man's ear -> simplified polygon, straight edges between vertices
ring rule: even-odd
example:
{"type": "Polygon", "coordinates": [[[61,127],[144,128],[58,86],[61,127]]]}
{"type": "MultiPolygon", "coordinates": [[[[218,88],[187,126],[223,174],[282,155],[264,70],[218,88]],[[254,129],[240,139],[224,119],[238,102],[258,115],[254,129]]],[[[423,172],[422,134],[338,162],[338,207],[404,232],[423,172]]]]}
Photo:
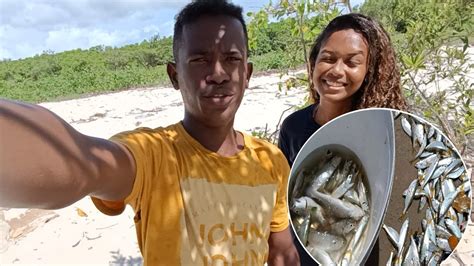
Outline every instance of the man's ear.
{"type": "Polygon", "coordinates": [[[178,74],[176,68],[176,63],[170,62],[168,62],[167,65],[167,73],[171,82],[176,90],[179,90],[179,85],[177,76],[178,74]]]}
{"type": "Polygon", "coordinates": [[[246,81],[245,88],[248,88],[249,86],[249,81],[251,77],[253,70],[253,64],[250,62],[248,62],[247,65],[247,72],[246,81]]]}

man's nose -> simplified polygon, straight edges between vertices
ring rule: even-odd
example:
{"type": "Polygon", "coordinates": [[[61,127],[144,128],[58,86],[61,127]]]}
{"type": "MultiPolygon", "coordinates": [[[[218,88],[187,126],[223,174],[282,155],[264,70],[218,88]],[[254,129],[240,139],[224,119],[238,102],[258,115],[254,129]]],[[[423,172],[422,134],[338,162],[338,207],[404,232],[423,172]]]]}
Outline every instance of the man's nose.
{"type": "Polygon", "coordinates": [[[211,72],[206,76],[206,82],[211,83],[220,84],[229,80],[230,78],[223,65],[223,63],[218,60],[216,60],[212,66],[211,68],[211,72]]]}

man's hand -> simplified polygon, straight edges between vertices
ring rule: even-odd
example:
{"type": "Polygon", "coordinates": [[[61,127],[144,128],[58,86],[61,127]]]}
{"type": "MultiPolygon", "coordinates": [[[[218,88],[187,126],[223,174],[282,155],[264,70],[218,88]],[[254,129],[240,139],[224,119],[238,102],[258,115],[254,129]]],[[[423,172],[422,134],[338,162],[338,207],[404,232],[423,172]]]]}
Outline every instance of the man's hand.
{"type": "Polygon", "coordinates": [[[7,100],[0,99],[0,207],[57,209],[67,206],[87,195],[95,196],[105,200],[122,200],[129,194],[132,189],[135,176],[135,164],[132,155],[125,147],[108,140],[90,137],[82,134],[52,112],[40,106],[7,100]]]}
{"type": "Polygon", "coordinates": [[[296,266],[300,265],[300,262],[297,250],[293,243],[293,240],[288,227],[281,232],[271,233],[268,241],[269,245],[269,256],[267,262],[269,266],[273,266],[286,265],[296,266]]]}

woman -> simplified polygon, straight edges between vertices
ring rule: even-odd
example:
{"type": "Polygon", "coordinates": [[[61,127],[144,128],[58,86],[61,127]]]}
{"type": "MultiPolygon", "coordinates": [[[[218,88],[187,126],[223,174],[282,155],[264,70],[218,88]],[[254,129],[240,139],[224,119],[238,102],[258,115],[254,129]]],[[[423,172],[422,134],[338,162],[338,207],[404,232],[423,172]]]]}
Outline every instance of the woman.
{"type": "Polygon", "coordinates": [[[376,21],[364,15],[351,13],[337,17],[331,21],[315,41],[310,54],[311,92],[314,104],[293,113],[284,120],[280,129],[279,144],[291,167],[298,152],[309,137],[320,127],[334,118],[350,111],[364,108],[377,107],[391,108],[405,110],[406,106],[400,86],[400,75],[396,60],[395,53],[387,33],[376,21]]]}
{"type": "MultiPolygon", "coordinates": [[[[395,53],[387,33],[376,21],[364,15],[352,13],[340,16],[332,20],[315,41],[310,54],[311,94],[314,104],[295,112],[285,119],[280,130],[279,145],[291,167],[297,154],[309,137],[324,124],[345,113],[362,108],[381,107],[405,110],[406,104],[401,91],[399,70],[397,66],[395,53]]],[[[312,265],[315,263],[304,250],[299,243],[295,240],[301,259],[301,265],[312,265]]],[[[378,264],[378,243],[367,261],[368,266],[378,264]]]]}

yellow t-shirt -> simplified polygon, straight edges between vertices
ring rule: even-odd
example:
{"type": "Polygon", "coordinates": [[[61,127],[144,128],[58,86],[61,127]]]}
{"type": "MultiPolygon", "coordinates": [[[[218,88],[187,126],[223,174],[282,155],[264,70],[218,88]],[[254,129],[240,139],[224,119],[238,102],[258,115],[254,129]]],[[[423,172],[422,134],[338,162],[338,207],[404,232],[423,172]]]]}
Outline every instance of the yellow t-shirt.
{"type": "MultiPolygon", "coordinates": [[[[248,265],[263,265],[268,255],[268,238],[271,232],[278,232],[288,228],[288,219],[286,201],[286,190],[289,167],[285,158],[276,146],[244,134],[245,149],[231,157],[223,157],[206,149],[186,132],[181,123],[162,128],[152,129],[141,128],[114,136],[112,140],[124,144],[131,152],[135,158],[137,171],[133,188],[131,194],[125,199],[125,204],[130,204],[135,212],[135,222],[138,240],[145,264],[152,265],[248,265]]],[[[124,203],[109,202],[93,198],[94,203],[103,212],[110,215],[121,213],[124,208],[124,203]]]]}

